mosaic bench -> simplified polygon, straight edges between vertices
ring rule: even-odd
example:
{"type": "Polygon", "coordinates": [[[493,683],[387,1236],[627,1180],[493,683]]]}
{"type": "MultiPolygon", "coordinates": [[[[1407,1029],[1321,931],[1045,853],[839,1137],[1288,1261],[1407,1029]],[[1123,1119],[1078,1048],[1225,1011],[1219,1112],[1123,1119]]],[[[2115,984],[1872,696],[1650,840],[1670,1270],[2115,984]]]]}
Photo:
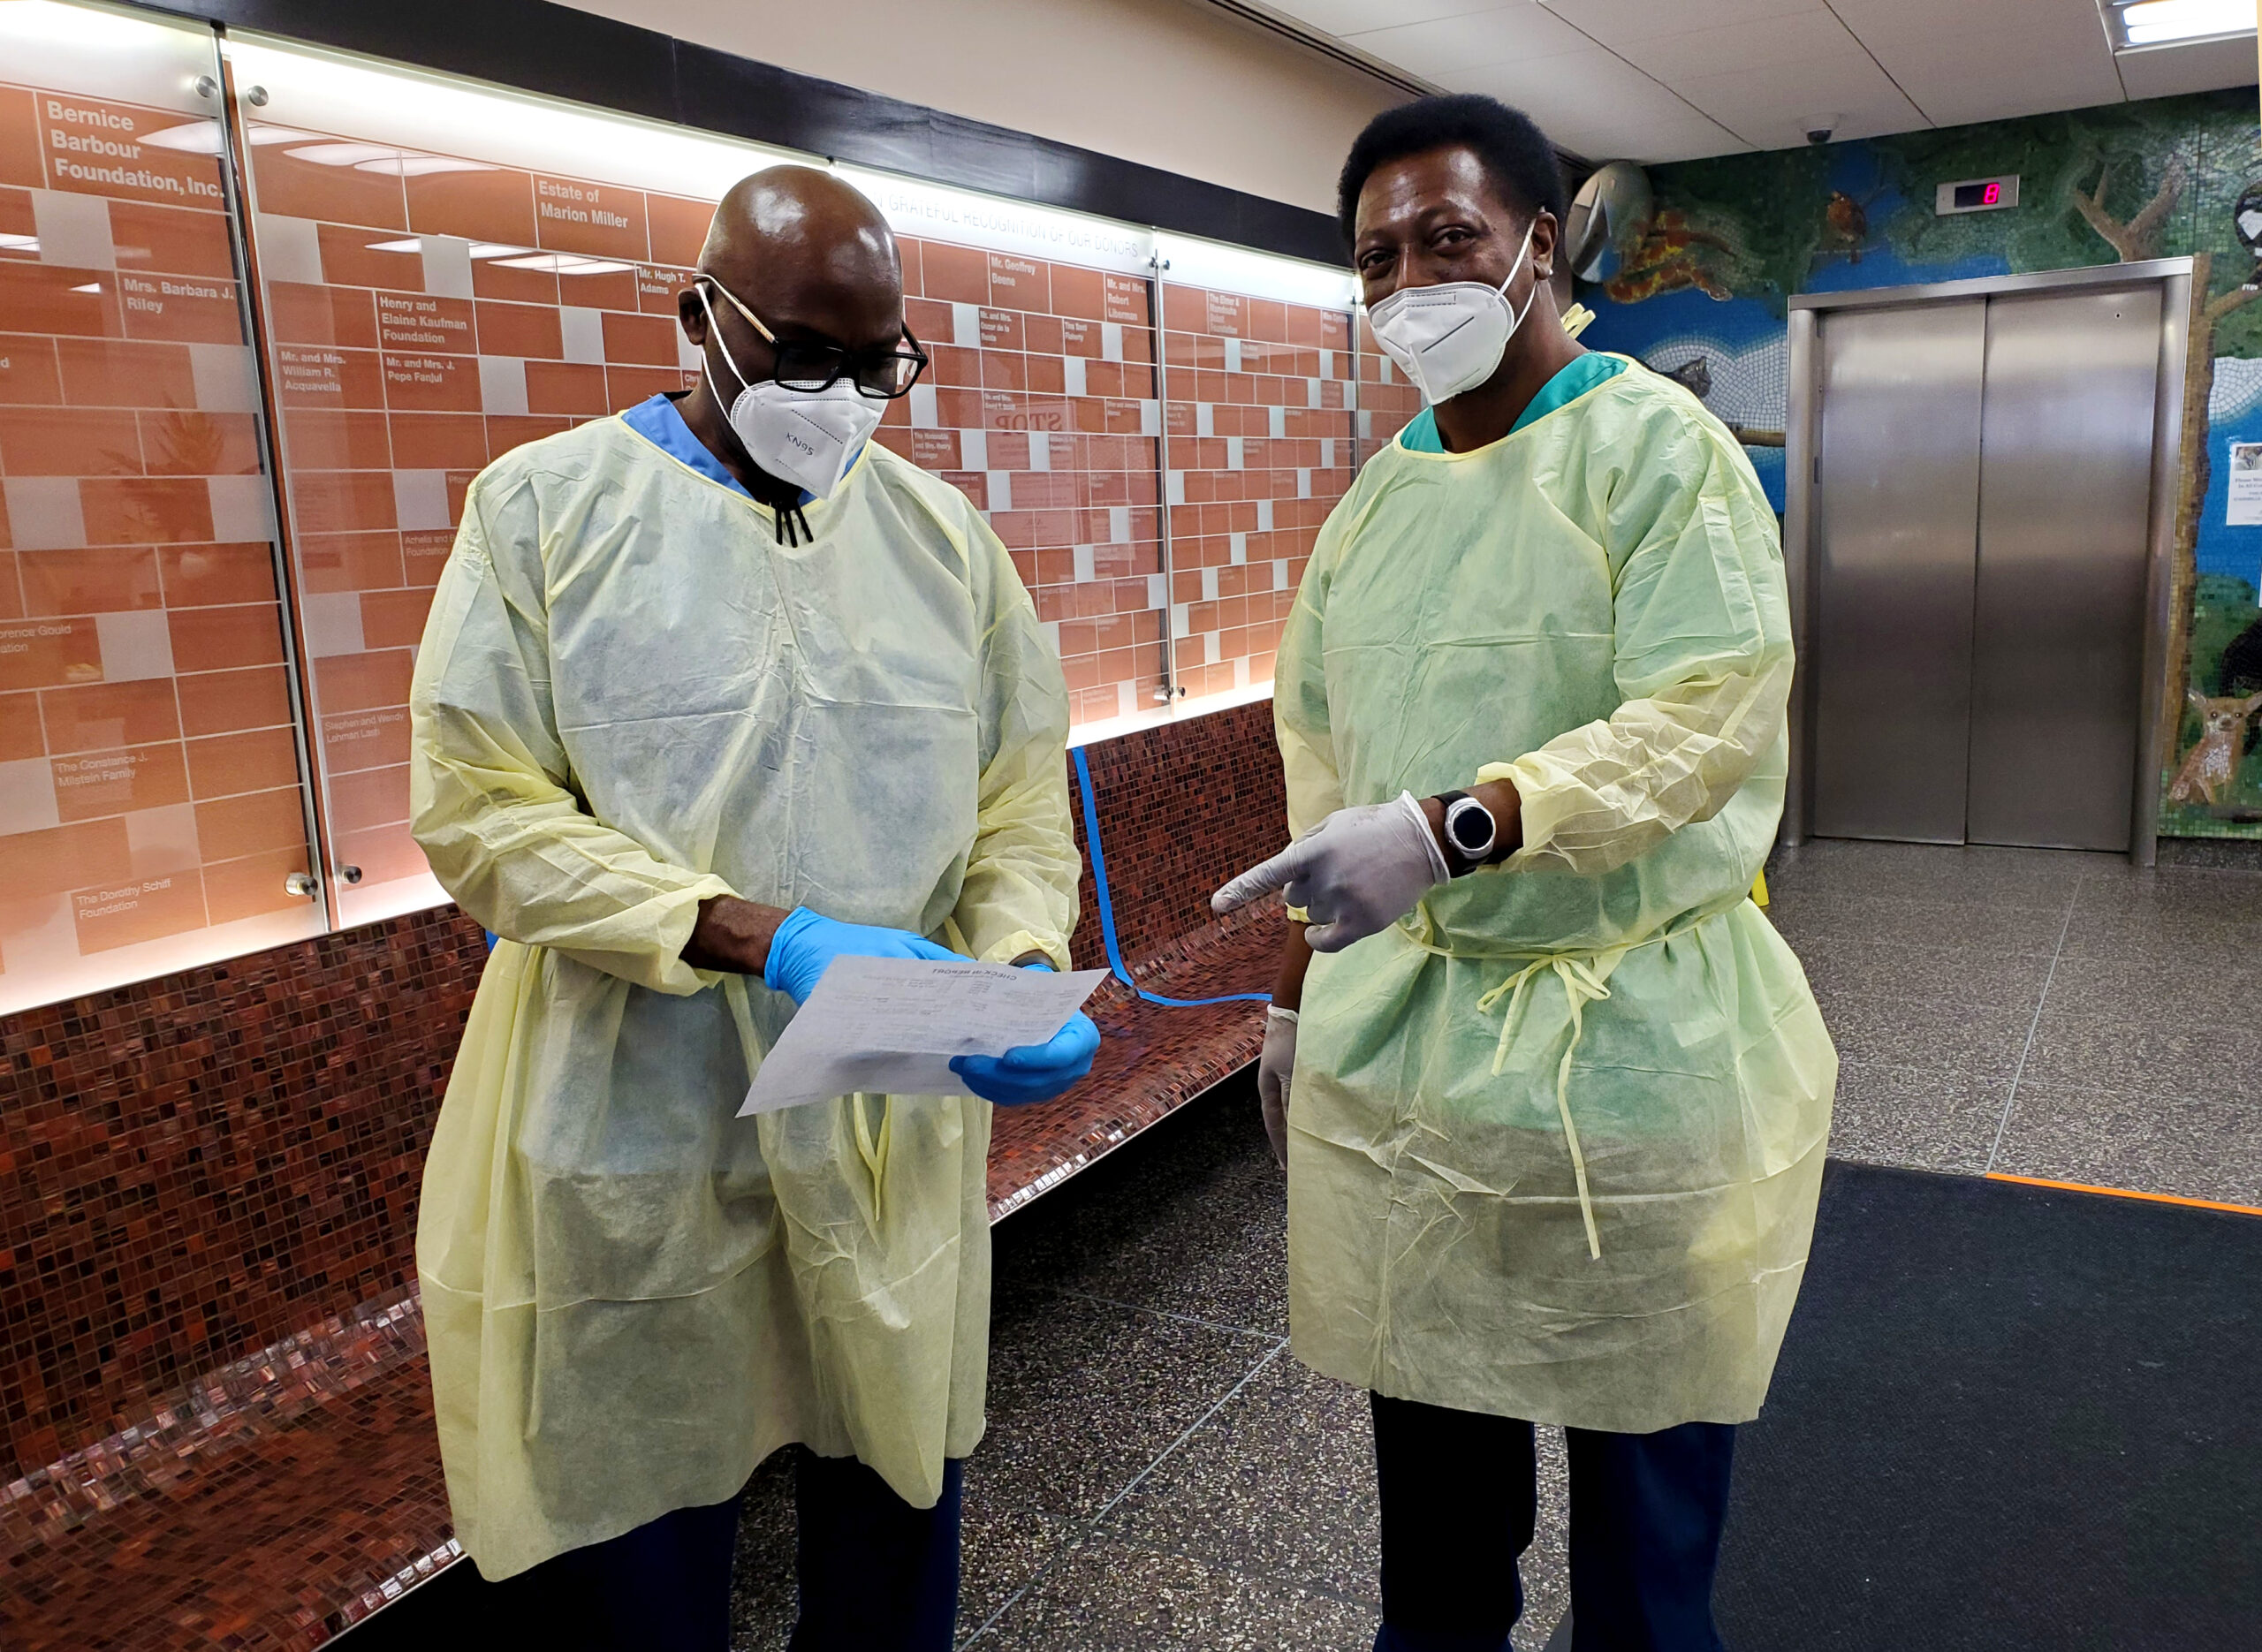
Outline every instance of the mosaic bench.
{"type": "MultiPolygon", "coordinates": [[[[314,1648],[458,1559],[439,1470],[410,1251],[416,1186],[436,1095],[483,958],[476,926],[446,910],[11,1018],[0,1029],[11,1092],[0,1118],[0,1413],[18,1468],[0,1490],[0,1641],[12,1652],[314,1648]],[[249,1345],[260,1352],[215,1365],[213,1354],[249,1345]]],[[[1277,906],[1218,921],[1206,911],[1209,890],[1276,845],[1284,810],[1266,702],[1143,731],[1084,748],[1092,817],[1100,822],[1120,974],[1091,1000],[1105,1041],[1091,1077],[1055,1105],[998,1114],[989,1176],[993,1220],[1024,1205],[1252,1060],[1262,1039],[1262,1004],[1244,998],[1177,1008],[1151,1002],[1261,992],[1271,985],[1282,920],[1277,906]]],[[[1076,828],[1087,866],[1075,963],[1107,967],[1082,809],[1076,828]]]]}

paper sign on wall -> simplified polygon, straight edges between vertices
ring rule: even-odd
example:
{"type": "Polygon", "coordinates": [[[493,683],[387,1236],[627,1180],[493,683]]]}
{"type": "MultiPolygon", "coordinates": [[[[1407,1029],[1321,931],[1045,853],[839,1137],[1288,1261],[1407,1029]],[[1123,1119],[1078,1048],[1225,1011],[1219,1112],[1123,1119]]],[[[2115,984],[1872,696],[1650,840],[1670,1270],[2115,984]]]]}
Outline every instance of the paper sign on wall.
{"type": "Polygon", "coordinates": [[[2226,526],[2262,526],[2262,443],[2231,443],[2229,449],[2229,468],[2226,519],[2226,526]]]}

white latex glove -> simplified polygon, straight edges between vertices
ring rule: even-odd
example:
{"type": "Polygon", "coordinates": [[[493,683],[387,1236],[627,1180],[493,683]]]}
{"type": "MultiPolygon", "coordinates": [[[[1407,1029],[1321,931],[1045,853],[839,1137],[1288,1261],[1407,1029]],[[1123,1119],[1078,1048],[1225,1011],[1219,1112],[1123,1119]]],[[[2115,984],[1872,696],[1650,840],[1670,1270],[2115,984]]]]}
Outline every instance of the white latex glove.
{"type": "Polygon", "coordinates": [[[1223,914],[1275,890],[1285,889],[1287,902],[1308,913],[1307,941],[1316,951],[1335,952],[1382,930],[1411,911],[1428,890],[1449,879],[1449,868],[1423,814],[1410,792],[1403,792],[1391,802],[1339,809],[1289,848],[1232,880],[1213,896],[1212,910],[1223,914]]]}
{"type": "Polygon", "coordinates": [[[1258,1065],[1257,1082],[1263,1121],[1277,1162],[1287,1168],[1287,1118],[1291,1080],[1294,1064],[1299,1021],[1298,1012],[1269,1005],[1265,1033],[1258,1065]]]}

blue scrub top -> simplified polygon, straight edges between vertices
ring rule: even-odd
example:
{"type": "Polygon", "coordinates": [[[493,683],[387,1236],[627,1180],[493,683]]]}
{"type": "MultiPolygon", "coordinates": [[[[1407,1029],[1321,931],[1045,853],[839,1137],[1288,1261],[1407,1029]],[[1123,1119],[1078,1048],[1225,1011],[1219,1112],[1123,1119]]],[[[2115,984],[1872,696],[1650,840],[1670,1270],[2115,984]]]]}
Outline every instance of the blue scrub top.
{"type": "MultiPolygon", "coordinates": [[[[1571,360],[1543,386],[1511,428],[1510,436],[1623,371],[1629,364],[1621,358],[1590,352],[1571,360]]],[[[1438,432],[1432,409],[1424,407],[1400,433],[1397,441],[1410,452],[1446,453],[1438,432]]]]}
{"type": "MultiPolygon", "coordinates": [[[[630,428],[699,474],[750,498],[750,495],[687,425],[672,398],[661,392],[625,411],[620,416],[630,428]]],[[[815,500],[816,495],[802,489],[798,503],[804,506],[815,500]]],[[[862,445],[848,466],[852,470],[862,451],[862,445]]]]}

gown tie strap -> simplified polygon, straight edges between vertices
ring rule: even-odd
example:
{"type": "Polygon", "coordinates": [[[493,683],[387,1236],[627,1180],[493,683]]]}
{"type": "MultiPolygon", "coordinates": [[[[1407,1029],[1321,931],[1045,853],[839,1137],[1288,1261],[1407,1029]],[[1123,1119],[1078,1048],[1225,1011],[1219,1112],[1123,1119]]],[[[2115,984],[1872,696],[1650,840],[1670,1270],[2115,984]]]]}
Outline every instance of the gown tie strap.
{"type": "Polygon", "coordinates": [[[1558,954],[1539,957],[1477,1000],[1478,1012],[1488,1014],[1504,996],[1507,1000],[1492,1070],[1496,1078],[1505,1070],[1510,1043],[1529,998],[1530,983],[1544,971],[1552,971],[1563,985],[1570,1019],[1570,1037],[1558,1066],[1555,1090],[1559,1116],[1574,1171],[1579,1205],[1592,1261],[1601,1254],[1589,1178],[1576,1126],[1568,1102],[1568,1083],[1574,1059],[1583,1035],[1583,1005],[1610,998],[1607,980],[1628,948],[1619,947],[1591,955],[1558,954]]]}

